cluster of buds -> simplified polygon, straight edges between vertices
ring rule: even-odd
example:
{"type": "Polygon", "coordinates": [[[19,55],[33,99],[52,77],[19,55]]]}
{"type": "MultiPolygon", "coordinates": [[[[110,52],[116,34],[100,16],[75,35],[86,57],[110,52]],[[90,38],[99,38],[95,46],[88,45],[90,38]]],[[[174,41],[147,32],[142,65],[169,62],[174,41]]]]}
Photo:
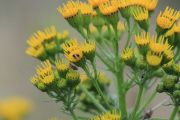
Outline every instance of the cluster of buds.
{"type": "Polygon", "coordinates": [[[135,42],[138,48],[138,50],[134,50],[131,48],[126,48],[121,55],[121,58],[124,62],[133,67],[138,66],[143,66],[147,68],[148,65],[151,68],[156,69],[165,64],[173,60],[174,54],[173,46],[169,45],[167,38],[166,40],[165,37],[161,36],[160,37],[154,36],[150,36],[150,34],[145,32],[140,33],[142,34],[135,35],[135,42]]]}
{"type": "Polygon", "coordinates": [[[69,62],[66,62],[60,59],[57,59],[55,63],[56,68],[53,68],[52,65],[49,60],[42,62],[42,67],[38,66],[36,70],[36,75],[32,78],[32,82],[37,88],[43,92],[46,92],[49,96],[53,98],[57,101],[60,101],[64,103],[66,111],[67,110],[73,110],[76,104],[75,99],[76,101],[76,97],[75,94],[76,90],[75,90],[77,86],[80,82],[80,76],[78,72],[70,68],[70,66],[69,62]],[[71,99],[66,99],[69,98],[71,99]],[[70,100],[72,101],[69,101],[70,100]]]}
{"type": "Polygon", "coordinates": [[[179,102],[180,104],[180,79],[178,77],[169,75],[165,77],[164,77],[162,81],[158,84],[157,88],[157,92],[161,93],[164,92],[165,92],[169,95],[170,95],[175,105],[180,105],[179,102]]]}
{"type": "MultiPolygon", "coordinates": [[[[102,98],[98,93],[96,89],[93,85],[90,79],[85,73],[81,73],[80,76],[81,83],[90,93],[94,95],[94,96],[97,100],[102,101],[101,104],[103,104],[103,106],[105,106],[105,102],[104,104],[102,98]]],[[[79,99],[81,102],[81,110],[82,108],[84,112],[85,111],[97,110],[96,106],[93,104],[92,103],[92,102],[88,96],[87,98],[87,95],[83,92],[78,89],[79,99]]],[[[111,80],[107,78],[107,77],[103,72],[99,72],[98,75],[97,80],[100,86],[101,90],[105,93],[107,93],[107,91],[106,91],[108,86],[110,85],[111,80]]]]}
{"type": "Polygon", "coordinates": [[[61,44],[68,39],[68,35],[69,35],[68,31],[65,31],[62,33],[57,32],[55,26],[50,26],[52,27],[47,28],[44,30],[39,30],[30,37],[27,41],[27,42],[29,46],[26,51],[27,54],[33,57],[37,58],[42,61],[44,61],[50,57],[54,58],[55,55],[63,51],[62,50],[59,46],[61,44]]]}

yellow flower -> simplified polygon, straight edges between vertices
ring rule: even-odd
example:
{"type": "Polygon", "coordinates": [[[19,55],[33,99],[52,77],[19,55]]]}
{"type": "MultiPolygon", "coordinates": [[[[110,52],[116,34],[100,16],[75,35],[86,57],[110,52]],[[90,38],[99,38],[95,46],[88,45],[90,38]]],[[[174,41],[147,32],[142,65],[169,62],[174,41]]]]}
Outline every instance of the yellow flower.
{"type": "Polygon", "coordinates": [[[118,115],[120,114],[115,111],[112,112],[107,112],[101,115],[99,115],[95,117],[92,119],[90,120],[121,120],[121,115],[118,115]]]}
{"type": "Polygon", "coordinates": [[[117,12],[118,12],[118,5],[117,4],[113,4],[113,3],[109,1],[105,3],[100,5],[99,8],[101,12],[103,15],[107,15],[108,16],[117,12]]]}
{"type": "Polygon", "coordinates": [[[88,15],[93,14],[94,10],[93,12],[93,7],[89,4],[81,2],[79,2],[79,9],[81,13],[81,14],[86,15],[88,15]]]}
{"type": "Polygon", "coordinates": [[[135,35],[135,43],[139,46],[143,46],[148,45],[150,41],[153,37],[151,38],[149,33],[144,32],[140,32],[142,33],[138,35],[135,35]]]}
{"type": "Polygon", "coordinates": [[[65,57],[71,62],[76,63],[81,61],[83,57],[83,53],[81,49],[77,47],[75,48],[69,53],[64,53],[65,57]]]}
{"type": "Polygon", "coordinates": [[[173,47],[172,46],[170,47],[166,50],[164,52],[165,57],[168,61],[169,60],[173,59],[174,55],[173,47]]]}
{"type": "Polygon", "coordinates": [[[134,4],[133,1],[129,0],[116,0],[117,2],[118,8],[121,9],[128,7],[134,4]]]}
{"type": "Polygon", "coordinates": [[[148,64],[151,66],[155,67],[160,65],[162,60],[162,55],[159,53],[157,54],[149,51],[147,54],[146,59],[148,64]]]}
{"type": "Polygon", "coordinates": [[[103,72],[99,72],[98,75],[98,80],[100,84],[105,85],[109,85],[111,81],[110,82],[110,78],[109,80],[108,78],[103,72]]]}
{"type": "Polygon", "coordinates": [[[27,41],[27,44],[32,47],[34,47],[38,46],[42,44],[46,36],[44,32],[40,31],[38,31],[32,35],[27,41]]]}
{"type": "Polygon", "coordinates": [[[89,80],[88,76],[84,73],[81,73],[80,75],[80,79],[82,83],[89,81],[89,80]]]}
{"type": "Polygon", "coordinates": [[[62,7],[60,6],[57,8],[59,13],[62,14],[63,17],[67,19],[73,17],[77,15],[79,10],[78,6],[79,2],[77,0],[76,2],[71,0],[70,0],[62,7]]]}
{"type": "Polygon", "coordinates": [[[68,70],[70,66],[69,67],[70,63],[68,62],[63,61],[65,60],[59,59],[57,61],[56,59],[55,65],[56,63],[56,67],[58,71],[59,73],[60,71],[60,73],[68,71],[68,70]]]}
{"type": "Polygon", "coordinates": [[[145,7],[147,10],[152,11],[155,9],[158,3],[158,0],[138,0],[142,2],[140,4],[143,6],[141,7],[145,7]]]}
{"type": "Polygon", "coordinates": [[[36,68],[37,76],[36,76],[38,80],[39,78],[39,81],[47,85],[52,83],[55,79],[54,72],[53,73],[51,62],[50,64],[49,60],[47,60],[41,63],[42,65],[42,67],[39,66],[36,68]]]}
{"type": "Polygon", "coordinates": [[[117,27],[118,30],[122,32],[124,32],[126,28],[125,23],[123,21],[119,21],[117,27]]]}
{"type": "Polygon", "coordinates": [[[83,52],[81,48],[76,39],[72,39],[72,40],[67,41],[61,45],[62,48],[64,52],[65,57],[71,62],[75,62],[74,63],[81,61],[79,60],[82,60],[83,56],[83,52]]]}
{"type": "Polygon", "coordinates": [[[52,26],[50,27],[49,27],[44,30],[45,36],[45,41],[47,41],[51,40],[57,36],[57,31],[55,27],[56,26],[52,26]]]}
{"type": "Polygon", "coordinates": [[[164,36],[166,37],[170,37],[171,36],[175,33],[175,26],[174,26],[166,32],[164,36]]]}
{"type": "Polygon", "coordinates": [[[24,117],[30,113],[32,108],[32,105],[30,101],[26,99],[19,97],[15,97],[10,99],[5,100],[1,100],[0,103],[0,118],[4,120],[4,119],[7,120],[20,120],[25,119],[22,117],[24,117]]]}
{"type": "Polygon", "coordinates": [[[88,0],[89,4],[91,4],[93,7],[97,7],[102,4],[107,2],[108,1],[110,0],[88,0]]]}
{"type": "Polygon", "coordinates": [[[180,15],[180,12],[168,7],[167,6],[164,12],[160,12],[158,16],[157,17],[157,24],[160,28],[164,29],[168,29],[171,28],[175,21],[179,19],[180,15]]]}
{"type": "Polygon", "coordinates": [[[80,74],[74,70],[71,70],[67,73],[66,78],[71,80],[73,79],[74,80],[80,79],[80,74]]]}
{"type": "Polygon", "coordinates": [[[69,34],[70,33],[66,30],[61,33],[57,33],[57,38],[60,40],[64,40],[68,38],[69,34]]]}
{"type": "Polygon", "coordinates": [[[122,54],[121,55],[121,59],[126,62],[127,61],[132,60],[134,56],[134,50],[131,48],[127,48],[125,49],[124,49],[122,54]]]}
{"type": "Polygon", "coordinates": [[[174,32],[176,33],[180,33],[180,19],[175,26],[174,24],[174,32]]]}
{"type": "Polygon", "coordinates": [[[81,46],[83,53],[87,59],[92,60],[93,59],[95,55],[96,47],[95,41],[89,41],[91,40],[87,41],[82,45],[81,46]]]}
{"type": "Polygon", "coordinates": [[[79,45],[76,39],[72,39],[68,41],[67,41],[61,45],[62,49],[66,52],[64,53],[69,53],[75,48],[79,47],[79,45]]]}
{"type": "Polygon", "coordinates": [[[159,39],[155,38],[151,40],[149,46],[151,51],[155,52],[156,53],[161,53],[168,49],[170,46],[167,39],[166,40],[164,36],[160,36],[159,39]]]}
{"type": "Polygon", "coordinates": [[[46,52],[44,47],[41,43],[40,45],[35,47],[31,47],[27,48],[26,53],[27,54],[33,57],[38,58],[42,60],[44,60],[46,57],[46,52]]]}
{"type": "Polygon", "coordinates": [[[149,15],[148,14],[148,10],[144,8],[138,7],[136,7],[130,10],[133,10],[131,11],[133,16],[136,21],[143,21],[148,19],[149,15]]]}

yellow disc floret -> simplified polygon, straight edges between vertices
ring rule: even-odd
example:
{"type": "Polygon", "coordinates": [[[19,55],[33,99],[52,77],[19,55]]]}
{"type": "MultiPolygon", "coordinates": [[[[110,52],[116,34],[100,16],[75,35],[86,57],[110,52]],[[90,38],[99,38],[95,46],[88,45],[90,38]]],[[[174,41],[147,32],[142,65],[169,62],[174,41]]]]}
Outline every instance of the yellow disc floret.
{"type": "Polygon", "coordinates": [[[59,72],[63,72],[68,70],[69,68],[70,63],[68,62],[63,61],[65,60],[59,59],[57,61],[56,59],[55,65],[56,63],[56,67],[59,72]]]}
{"type": "Polygon", "coordinates": [[[103,4],[100,5],[99,8],[102,14],[105,15],[109,16],[110,15],[117,12],[118,10],[118,5],[117,4],[113,4],[113,3],[109,1],[110,2],[107,2],[103,4]]]}
{"type": "Polygon", "coordinates": [[[135,35],[135,43],[139,46],[143,46],[148,45],[150,41],[153,37],[151,38],[149,33],[144,32],[140,32],[142,33],[138,35],[135,35]]]}
{"type": "Polygon", "coordinates": [[[132,14],[134,18],[136,21],[140,21],[147,20],[149,16],[148,14],[148,10],[144,8],[138,7],[134,7],[136,8],[132,9],[132,14]]]}
{"type": "Polygon", "coordinates": [[[124,49],[122,54],[120,55],[122,56],[120,56],[123,61],[127,61],[131,60],[134,56],[134,52],[132,48],[128,48],[124,49]]]}
{"type": "Polygon", "coordinates": [[[76,1],[69,0],[66,4],[63,5],[63,7],[60,6],[57,8],[59,13],[62,14],[63,17],[67,19],[73,17],[77,15],[79,10],[78,6],[79,2],[78,1],[74,2],[76,1]]]}
{"type": "Polygon", "coordinates": [[[168,49],[170,46],[167,39],[166,40],[164,36],[160,36],[158,40],[157,38],[151,40],[149,46],[151,51],[155,52],[156,53],[161,53],[168,49]]]}
{"type": "Polygon", "coordinates": [[[154,53],[149,51],[147,54],[146,59],[148,64],[151,66],[155,67],[160,65],[162,60],[162,56],[159,52],[159,54],[154,53]]]}
{"type": "Polygon", "coordinates": [[[51,62],[50,64],[49,60],[45,60],[47,61],[42,62],[42,67],[40,67],[40,66],[36,68],[37,75],[37,79],[39,79],[39,81],[47,85],[52,83],[55,79],[54,73],[53,72],[51,62]]]}
{"type": "Polygon", "coordinates": [[[93,6],[93,7],[97,7],[102,4],[107,2],[108,1],[110,0],[88,0],[89,4],[93,6]]]}
{"type": "Polygon", "coordinates": [[[175,21],[179,19],[180,15],[180,12],[168,7],[167,6],[164,12],[160,12],[158,16],[157,17],[157,24],[160,28],[164,29],[168,29],[171,28],[175,21]]]}

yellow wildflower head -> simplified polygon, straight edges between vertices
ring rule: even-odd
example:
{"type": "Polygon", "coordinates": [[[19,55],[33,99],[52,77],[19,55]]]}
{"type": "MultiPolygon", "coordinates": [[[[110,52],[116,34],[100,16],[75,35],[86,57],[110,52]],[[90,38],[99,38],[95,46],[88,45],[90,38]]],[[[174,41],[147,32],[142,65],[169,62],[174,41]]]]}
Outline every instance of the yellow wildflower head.
{"type": "Polygon", "coordinates": [[[174,35],[175,31],[175,24],[173,27],[166,32],[164,36],[166,37],[170,37],[170,36],[174,35]]]}
{"type": "Polygon", "coordinates": [[[93,12],[93,7],[89,4],[81,2],[79,2],[79,11],[80,11],[82,15],[89,15],[93,14],[94,10],[93,12]]]}
{"type": "Polygon", "coordinates": [[[156,67],[160,65],[162,60],[162,55],[159,53],[154,53],[149,51],[147,54],[146,59],[148,64],[153,67],[156,67]]]}
{"type": "Polygon", "coordinates": [[[66,40],[69,36],[69,31],[66,30],[61,33],[57,33],[57,39],[60,41],[64,42],[64,40],[66,40]]]}
{"type": "Polygon", "coordinates": [[[134,50],[131,48],[127,48],[123,50],[123,52],[120,57],[121,57],[122,60],[126,62],[129,61],[131,61],[133,59],[134,55],[134,50]]]}
{"type": "Polygon", "coordinates": [[[45,41],[47,41],[51,40],[57,36],[57,31],[55,27],[56,26],[52,26],[50,27],[49,27],[44,30],[45,36],[45,41]]]}
{"type": "Polygon", "coordinates": [[[60,74],[61,73],[67,72],[70,66],[70,63],[65,61],[62,59],[58,59],[57,61],[56,59],[55,65],[56,63],[56,68],[60,74]]]}
{"type": "Polygon", "coordinates": [[[174,27],[174,32],[176,33],[180,33],[180,19],[174,27]]]}
{"type": "Polygon", "coordinates": [[[164,36],[160,36],[157,40],[157,38],[152,39],[150,42],[149,46],[151,51],[155,52],[156,53],[161,53],[168,49],[170,46],[167,39],[166,40],[164,36]]]}
{"type": "Polygon", "coordinates": [[[121,120],[121,115],[118,115],[120,114],[115,111],[111,112],[107,112],[103,114],[97,116],[90,120],[121,120]]]}
{"type": "Polygon", "coordinates": [[[131,12],[133,16],[136,21],[143,21],[148,19],[149,15],[148,14],[148,10],[144,8],[139,7],[135,7],[134,10],[132,7],[131,12]]]}
{"type": "Polygon", "coordinates": [[[78,13],[79,9],[78,5],[79,3],[77,0],[76,2],[72,0],[70,0],[65,4],[64,3],[63,7],[60,6],[57,8],[59,13],[63,15],[62,16],[66,19],[76,16],[78,13]]]}
{"type": "Polygon", "coordinates": [[[93,6],[95,8],[102,4],[107,2],[108,1],[110,0],[88,0],[89,4],[93,6]]]}
{"type": "Polygon", "coordinates": [[[62,48],[64,52],[64,54],[69,61],[75,63],[80,62],[82,60],[83,56],[83,52],[80,46],[77,41],[78,40],[73,39],[68,41],[67,41],[61,45],[62,48]]]}
{"type": "Polygon", "coordinates": [[[10,120],[19,120],[24,119],[24,117],[30,113],[32,108],[32,103],[28,100],[24,98],[18,97],[13,97],[15,98],[11,98],[6,100],[1,100],[0,103],[0,117],[1,119],[10,120]]]}
{"type": "Polygon", "coordinates": [[[138,0],[142,2],[140,4],[148,10],[151,11],[153,11],[156,7],[158,3],[158,0],[138,0]]]}
{"type": "Polygon", "coordinates": [[[40,45],[35,47],[31,47],[27,48],[26,53],[27,54],[33,57],[38,58],[41,60],[45,60],[47,56],[44,46],[41,44],[40,45]]]}
{"type": "Polygon", "coordinates": [[[42,44],[46,36],[44,32],[40,31],[38,31],[32,35],[27,41],[27,44],[32,47],[34,47],[38,46],[42,44]]]}
{"type": "Polygon", "coordinates": [[[119,30],[119,31],[123,32],[127,29],[126,28],[125,22],[121,21],[119,21],[117,26],[117,30],[119,30]]]}
{"type": "Polygon", "coordinates": [[[118,12],[118,5],[116,4],[112,4],[114,3],[109,1],[105,3],[100,5],[99,8],[102,14],[108,16],[117,12],[118,12]]]}
{"type": "MultiPolygon", "coordinates": [[[[141,34],[135,35],[135,43],[139,46],[143,46],[148,45],[151,39],[150,34],[145,32],[141,32],[141,34]]],[[[153,37],[152,36],[152,38],[153,38],[153,37]]]]}
{"type": "Polygon", "coordinates": [[[170,47],[166,50],[164,51],[164,55],[165,57],[168,61],[173,59],[174,55],[173,47],[172,46],[170,47]]]}
{"type": "Polygon", "coordinates": [[[109,78],[108,80],[108,78],[103,72],[99,72],[98,75],[98,80],[101,85],[109,85],[111,81],[109,78]]]}
{"type": "Polygon", "coordinates": [[[61,46],[65,53],[71,53],[69,52],[73,51],[73,49],[79,47],[79,45],[76,39],[73,39],[69,40],[62,44],[61,46]]]}
{"type": "Polygon", "coordinates": [[[50,64],[49,60],[47,60],[41,63],[42,65],[42,67],[38,66],[36,69],[37,75],[37,79],[39,79],[39,81],[47,85],[52,83],[55,79],[54,72],[53,73],[51,62],[50,64]]]}
{"type": "Polygon", "coordinates": [[[160,28],[164,29],[168,29],[171,28],[175,21],[179,19],[180,15],[180,12],[168,7],[167,6],[164,12],[160,12],[158,16],[157,17],[157,24],[160,28]]]}
{"type": "Polygon", "coordinates": [[[95,41],[92,41],[88,40],[82,45],[81,46],[83,53],[87,59],[92,60],[93,59],[95,55],[96,47],[95,41]]]}
{"type": "Polygon", "coordinates": [[[80,75],[77,71],[73,70],[69,70],[67,74],[66,73],[66,77],[68,85],[73,86],[71,85],[76,86],[78,83],[79,85],[80,79],[80,75]]]}

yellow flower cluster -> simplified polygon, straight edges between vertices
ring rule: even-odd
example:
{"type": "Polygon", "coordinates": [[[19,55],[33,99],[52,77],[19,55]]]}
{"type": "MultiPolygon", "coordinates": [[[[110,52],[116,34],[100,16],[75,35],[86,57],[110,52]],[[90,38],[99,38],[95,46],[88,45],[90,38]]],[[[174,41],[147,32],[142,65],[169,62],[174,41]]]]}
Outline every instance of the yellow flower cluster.
{"type": "Polygon", "coordinates": [[[51,62],[50,64],[49,60],[47,60],[42,63],[42,67],[38,66],[36,69],[37,76],[36,74],[32,79],[32,83],[35,85],[37,85],[41,83],[45,85],[48,85],[52,83],[55,79],[54,72],[53,73],[51,62]]]}
{"type": "Polygon", "coordinates": [[[147,20],[149,18],[149,14],[147,9],[139,7],[132,8],[132,12],[131,10],[133,16],[136,21],[140,21],[147,20]]]}
{"type": "Polygon", "coordinates": [[[94,12],[93,8],[90,4],[79,1],[73,1],[71,0],[69,1],[65,4],[64,5],[63,7],[61,6],[58,7],[58,11],[63,17],[67,19],[70,18],[71,18],[77,15],[79,11],[82,15],[93,15],[94,13],[94,12]]]}
{"type": "Polygon", "coordinates": [[[160,28],[164,29],[168,29],[171,28],[174,23],[180,18],[180,11],[177,11],[169,7],[166,7],[166,8],[163,13],[162,10],[157,17],[157,24],[160,28]]]}
{"type": "Polygon", "coordinates": [[[115,111],[111,112],[108,112],[101,115],[99,115],[92,119],[90,120],[121,120],[121,116],[119,115],[120,114],[115,111]]]}
{"type": "Polygon", "coordinates": [[[32,104],[29,100],[19,97],[13,97],[15,98],[11,98],[6,100],[1,100],[0,103],[0,119],[7,120],[20,120],[25,119],[22,117],[24,117],[30,113],[32,108],[32,104]]]}
{"type": "Polygon", "coordinates": [[[96,46],[95,42],[91,41],[87,41],[83,44],[82,45],[78,43],[76,39],[72,39],[68,41],[61,45],[62,49],[64,50],[64,54],[67,59],[71,62],[76,63],[81,62],[84,58],[89,59],[94,58],[96,47],[96,46]]]}
{"type": "Polygon", "coordinates": [[[172,60],[174,56],[174,52],[173,51],[172,46],[169,45],[168,40],[169,39],[167,39],[163,36],[158,37],[158,38],[154,36],[151,37],[149,33],[142,32],[140,35],[136,35],[135,38],[135,43],[141,48],[143,46],[145,46],[147,48],[148,52],[144,52],[147,53],[146,58],[147,61],[150,66],[157,66],[161,64],[163,57],[164,57],[167,62],[172,60]]]}
{"type": "Polygon", "coordinates": [[[47,57],[47,54],[54,54],[52,53],[56,52],[58,42],[59,43],[60,43],[59,41],[64,40],[68,37],[68,33],[67,31],[61,34],[62,33],[58,33],[55,27],[56,26],[52,26],[50,27],[45,29],[41,31],[42,30],[39,30],[30,37],[27,41],[27,43],[29,46],[26,51],[27,54],[31,56],[39,59],[44,61],[47,57]],[[57,39],[58,41],[56,41],[57,39]]]}

